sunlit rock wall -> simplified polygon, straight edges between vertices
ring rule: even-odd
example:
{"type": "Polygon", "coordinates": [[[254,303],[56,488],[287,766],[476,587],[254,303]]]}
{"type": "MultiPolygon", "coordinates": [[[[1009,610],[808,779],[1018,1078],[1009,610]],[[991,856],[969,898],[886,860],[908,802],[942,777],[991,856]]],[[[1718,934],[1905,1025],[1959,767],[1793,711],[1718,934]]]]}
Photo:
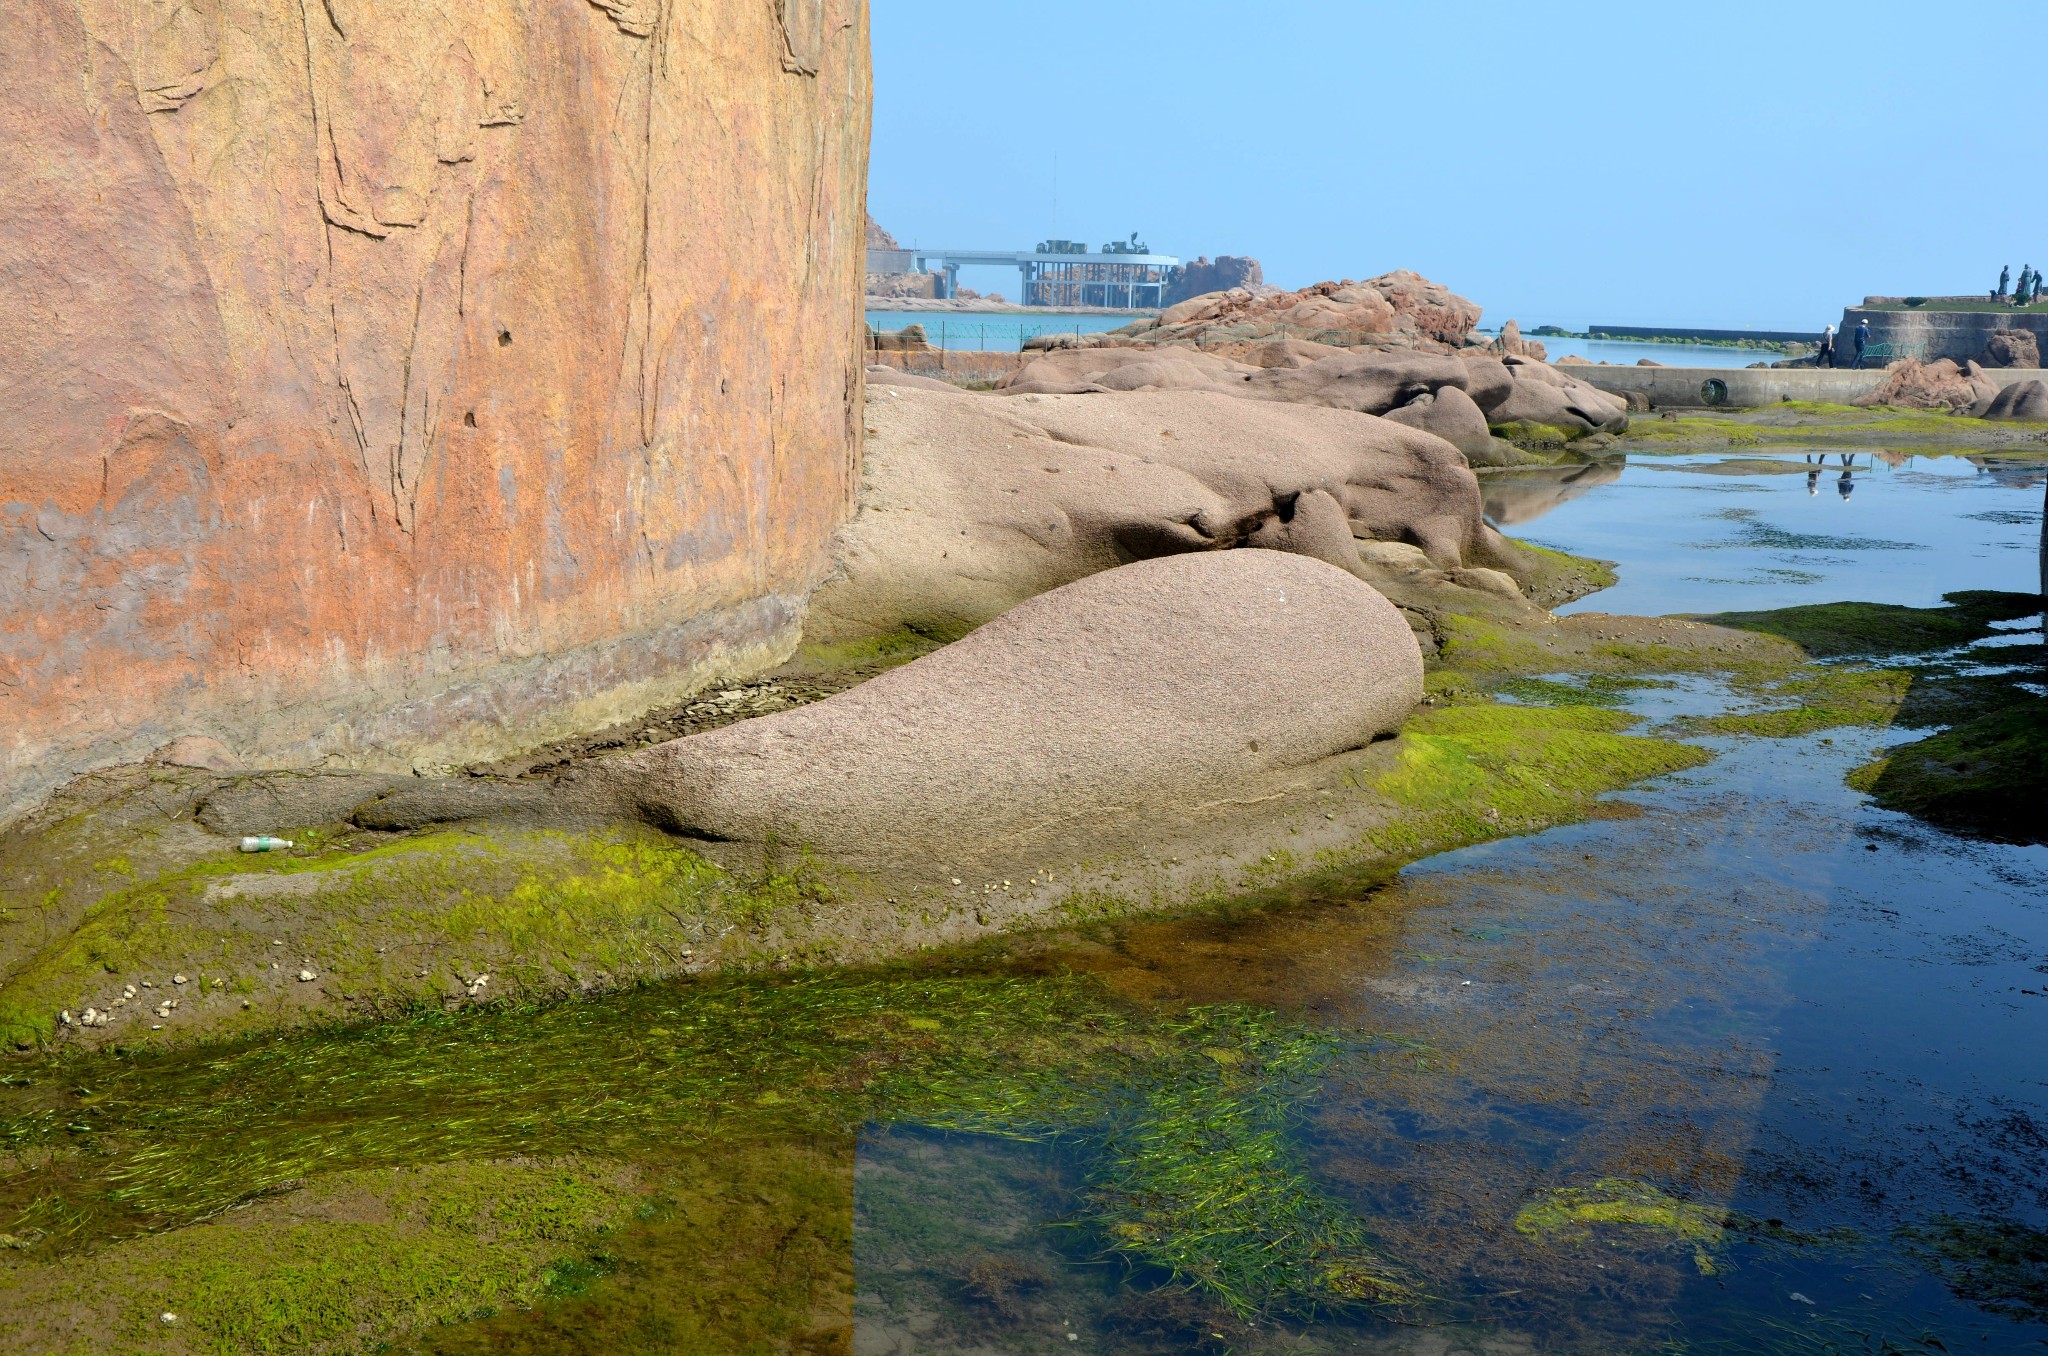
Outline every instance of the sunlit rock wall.
{"type": "Polygon", "coordinates": [[[182,756],[259,765],[424,766],[489,754],[631,715],[724,673],[768,664],[792,644],[798,611],[851,497],[859,431],[858,344],[870,92],[865,0],[13,0],[0,15],[0,820],[80,770],[141,759],[173,742],[182,756]]]}

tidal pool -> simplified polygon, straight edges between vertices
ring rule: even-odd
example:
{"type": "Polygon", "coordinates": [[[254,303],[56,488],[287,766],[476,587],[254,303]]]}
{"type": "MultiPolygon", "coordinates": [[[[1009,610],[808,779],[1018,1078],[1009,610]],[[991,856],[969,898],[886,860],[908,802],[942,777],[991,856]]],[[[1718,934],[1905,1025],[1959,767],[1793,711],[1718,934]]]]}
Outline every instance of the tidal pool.
{"type": "Polygon", "coordinates": [[[1981,454],[1969,456],[1800,448],[1629,457],[1596,464],[1490,475],[1481,482],[1487,512],[1496,524],[1520,537],[1621,563],[1617,585],[1558,610],[1650,615],[1760,609],[1851,599],[1927,607],[1959,588],[2031,592],[2038,588],[2042,483],[2048,476],[2048,459],[1981,454]]]}
{"type": "MultiPolygon", "coordinates": [[[[1118,1260],[1094,1261],[1084,1234],[1087,1168],[1069,1154],[893,1131],[864,1139],[857,1174],[855,1261],[861,1284],[859,1350],[1146,1350],[1139,1337],[1248,1351],[1791,1351],[2037,1350],[2048,1337],[2041,1229],[2048,1202],[2048,850],[1968,842],[1867,806],[1841,779],[1887,741],[1880,733],[1839,731],[1797,740],[1714,741],[1715,763],[1618,798],[1614,818],[1446,854],[1371,896],[1236,923],[1139,923],[1068,959],[1121,991],[1180,1004],[1251,1003],[1336,1033],[1339,1052],[1297,1107],[1299,1135],[1316,1181],[1354,1209],[1426,1303],[1198,1331],[1202,1318],[1133,1301],[1146,1278],[1118,1260]],[[1032,1283],[994,1301],[959,1259],[1011,1258],[1032,1283]],[[2035,1249],[2029,1265],[1986,1262],[1992,1238],[2035,1249]]],[[[1719,709],[1717,693],[1697,687],[1651,694],[1664,710],[1719,709]]]]}
{"type": "MultiPolygon", "coordinates": [[[[1609,1353],[2042,1351],[2048,1326],[2048,850],[1965,839],[1871,806],[1843,778],[1909,734],[1841,728],[1788,739],[1704,738],[1713,761],[1612,798],[1594,821],[1434,857],[1375,891],[1260,913],[1112,923],[895,968],[659,984],[542,1007],[500,1007],[174,1051],[19,1062],[0,1072],[0,1351],[612,1351],[1609,1353]]],[[[1793,453],[1730,457],[1676,457],[1488,481],[1489,511],[1565,549],[1617,560],[1622,584],[1590,601],[1602,611],[1712,610],[1851,598],[1922,605],[1949,588],[2031,588],[2041,473],[2024,465],[1854,456],[1852,510],[1793,453]]],[[[1603,692],[1656,724],[1741,705],[1731,690],[1697,677],[1603,692]]],[[[2023,622],[1978,647],[1980,665],[2041,638],[2023,622]]]]}

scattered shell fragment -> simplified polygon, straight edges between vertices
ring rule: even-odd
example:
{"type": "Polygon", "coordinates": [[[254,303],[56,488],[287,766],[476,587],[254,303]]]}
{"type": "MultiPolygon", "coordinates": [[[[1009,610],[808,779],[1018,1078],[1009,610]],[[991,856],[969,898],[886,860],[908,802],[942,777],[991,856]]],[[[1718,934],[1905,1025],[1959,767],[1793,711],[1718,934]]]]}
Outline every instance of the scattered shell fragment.
{"type": "Polygon", "coordinates": [[[313,971],[309,969],[301,969],[298,973],[298,978],[300,982],[311,982],[317,979],[317,974],[313,971]]]}
{"type": "Polygon", "coordinates": [[[185,985],[188,981],[187,976],[181,973],[173,975],[172,984],[180,986],[185,985]]]}

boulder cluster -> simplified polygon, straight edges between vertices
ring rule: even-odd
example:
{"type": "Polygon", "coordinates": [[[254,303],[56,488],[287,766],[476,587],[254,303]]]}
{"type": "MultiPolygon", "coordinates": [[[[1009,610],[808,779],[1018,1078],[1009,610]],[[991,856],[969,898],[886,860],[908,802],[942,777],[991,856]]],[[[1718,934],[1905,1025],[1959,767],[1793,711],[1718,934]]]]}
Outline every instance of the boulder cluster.
{"type": "Polygon", "coordinates": [[[400,828],[491,813],[636,819],[711,845],[801,844],[835,863],[955,890],[975,870],[1094,859],[1220,807],[1273,806],[1334,775],[1332,762],[1395,730],[1422,696],[1422,657],[1441,613],[1517,615],[1534,610],[1545,563],[1490,527],[1473,467],[1502,455],[1495,431],[1562,442],[1626,428],[1626,404],[1522,352],[1469,341],[1479,308],[1409,273],[1282,294],[1219,293],[1169,309],[1152,338],[1042,346],[988,394],[881,367],[869,368],[860,506],[838,536],[835,573],[810,597],[805,642],[851,653],[913,637],[950,644],[821,701],[577,766],[551,783],[453,779],[404,785],[353,813],[365,827],[400,828]],[[1213,346],[1195,331],[1217,317],[1237,317],[1246,328],[1213,346]],[[1373,339],[1344,347],[1303,336],[1302,330],[1373,339]]]}
{"type": "Polygon", "coordinates": [[[993,396],[928,389],[928,383],[877,374],[870,389],[861,507],[840,535],[839,572],[813,596],[805,636],[834,643],[903,630],[941,636],[965,633],[1031,597],[1133,560],[1258,546],[1316,558],[1358,577],[1378,580],[1361,556],[1361,543],[1399,545],[1416,564],[1442,571],[1516,568],[1514,549],[1486,524],[1476,479],[1454,448],[1420,430],[1346,410],[1237,399],[1206,389],[1153,389],[1114,394],[993,396]]]}
{"type": "Polygon", "coordinates": [[[1345,349],[1287,336],[1236,347],[1236,357],[1186,345],[1049,349],[997,385],[1004,394],[1079,394],[1109,391],[1205,390],[1247,399],[1317,406],[1380,416],[1443,438],[1475,465],[1506,464],[1514,459],[1513,450],[1499,446],[1495,434],[1522,441],[1567,442],[1628,427],[1628,402],[1535,359],[1476,348],[1436,353],[1345,349]]]}
{"type": "Polygon", "coordinates": [[[1143,344],[1228,342],[1290,336],[1343,345],[1366,345],[1437,352],[1487,343],[1473,333],[1482,313],[1480,306],[1413,272],[1401,269],[1369,280],[1326,281],[1293,292],[1261,287],[1238,287],[1193,297],[1168,308],[1161,316],[1117,331],[1113,341],[1143,344]]]}
{"type": "Polygon", "coordinates": [[[1879,384],[1852,402],[1860,407],[1883,406],[1929,409],[1946,409],[1956,414],[1995,420],[2048,421],[2048,385],[2035,378],[2002,386],[1971,359],[1959,364],[1949,358],[1926,362],[1909,359],[1892,364],[1879,384]]]}

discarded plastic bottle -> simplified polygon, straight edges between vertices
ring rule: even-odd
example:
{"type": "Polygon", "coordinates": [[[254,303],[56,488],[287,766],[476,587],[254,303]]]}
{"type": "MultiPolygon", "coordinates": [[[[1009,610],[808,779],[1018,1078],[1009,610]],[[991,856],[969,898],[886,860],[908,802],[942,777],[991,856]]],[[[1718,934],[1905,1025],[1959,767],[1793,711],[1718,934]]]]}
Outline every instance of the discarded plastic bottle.
{"type": "Polygon", "coordinates": [[[265,853],[285,850],[294,847],[294,841],[268,836],[249,836],[241,838],[239,850],[244,853],[265,853]]]}

